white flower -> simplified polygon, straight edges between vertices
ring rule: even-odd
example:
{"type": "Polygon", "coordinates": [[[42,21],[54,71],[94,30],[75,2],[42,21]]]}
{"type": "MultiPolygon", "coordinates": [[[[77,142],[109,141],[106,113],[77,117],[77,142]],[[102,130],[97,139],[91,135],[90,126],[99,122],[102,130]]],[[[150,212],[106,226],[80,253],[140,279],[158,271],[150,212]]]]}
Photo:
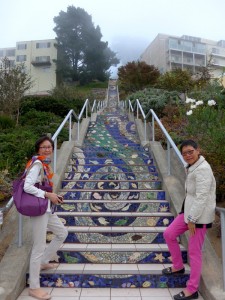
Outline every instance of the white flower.
{"type": "Polygon", "coordinates": [[[216,103],[215,100],[208,100],[208,104],[209,106],[213,106],[217,104],[216,103]]]}
{"type": "Polygon", "coordinates": [[[190,110],[185,114],[187,115],[191,115],[193,113],[192,110],[190,110]]]}
{"type": "Polygon", "coordinates": [[[192,99],[187,97],[185,102],[188,103],[195,103],[195,99],[192,99]]]}
{"type": "Polygon", "coordinates": [[[189,107],[192,109],[195,109],[196,107],[197,106],[193,104],[189,107]]]}
{"type": "Polygon", "coordinates": [[[196,106],[204,104],[203,103],[203,101],[201,100],[197,101],[195,104],[196,106]]]}
{"type": "Polygon", "coordinates": [[[191,98],[189,98],[187,97],[185,102],[188,103],[192,102],[191,101],[191,98]]]}

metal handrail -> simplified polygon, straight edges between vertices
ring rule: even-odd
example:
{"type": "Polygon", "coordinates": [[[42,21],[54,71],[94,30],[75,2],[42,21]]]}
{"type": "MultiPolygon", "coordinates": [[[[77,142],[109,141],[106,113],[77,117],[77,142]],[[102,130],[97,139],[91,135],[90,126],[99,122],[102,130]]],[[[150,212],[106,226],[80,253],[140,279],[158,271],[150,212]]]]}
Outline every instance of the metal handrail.
{"type": "MultiPolygon", "coordinates": [[[[71,141],[72,131],[72,116],[74,116],[79,123],[79,118],[76,114],[73,109],[71,109],[58,128],[52,137],[52,139],[54,143],[53,163],[53,169],[54,173],[56,172],[57,156],[57,140],[58,136],[64,127],[65,125],[68,121],[69,119],[69,141],[71,141]]],[[[77,132],[77,136],[79,136],[79,128],[78,126],[77,132]]]]}
{"type": "Polygon", "coordinates": [[[216,211],[220,212],[221,222],[221,236],[222,252],[222,264],[223,280],[223,290],[225,293],[225,208],[217,207],[216,206],[216,211]]]}
{"type": "MultiPolygon", "coordinates": [[[[170,148],[172,147],[175,152],[175,153],[185,167],[187,164],[184,160],[179,150],[175,144],[167,131],[155,113],[153,109],[150,109],[146,116],[145,114],[140,103],[138,99],[136,99],[135,104],[137,112],[137,119],[139,119],[139,109],[141,113],[144,120],[144,136],[145,142],[147,139],[146,127],[146,122],[150,114],[152,114],[152,141],[155,141],[155,119],[158,124],[160,128],[165,136],[167,140],[167,164],[168,175],[171,175],[171,159],[170,148]]],[[[130,108],[133,108],[131,103],[129,99],[128,104],[129,102],[129,114],[130,112],[130,108]]],[[[134,108],[132,112],[134,113],[134,108]]]]}

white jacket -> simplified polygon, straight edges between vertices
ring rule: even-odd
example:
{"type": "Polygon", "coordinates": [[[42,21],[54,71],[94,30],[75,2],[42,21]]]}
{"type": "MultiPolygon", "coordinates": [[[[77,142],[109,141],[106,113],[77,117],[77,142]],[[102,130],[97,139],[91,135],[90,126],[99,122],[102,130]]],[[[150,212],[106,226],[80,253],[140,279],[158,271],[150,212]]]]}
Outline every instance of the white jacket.
{"type": "Polygon", "coordinates": [[[198,224],[208,224],[213,222],[215,217],[216,197],[216,182],[212,170],[210,166],[203,156],[201,156],[196,163],[187,168],[187,176],[185,184],[186,195],[184,209],[184,214],[185,222],[188,223],[189,221],[198,224]]]}

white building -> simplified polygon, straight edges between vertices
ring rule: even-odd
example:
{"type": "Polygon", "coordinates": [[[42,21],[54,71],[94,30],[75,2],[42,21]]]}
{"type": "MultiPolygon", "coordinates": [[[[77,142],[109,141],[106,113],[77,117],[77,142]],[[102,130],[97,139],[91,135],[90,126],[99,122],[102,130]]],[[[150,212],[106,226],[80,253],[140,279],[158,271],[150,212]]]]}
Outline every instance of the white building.
{"type": "Polygon", "coordinates": [[[183,70],[188,69],[194,74],[198,71],[201,66],[206,66],[212,56],[211,62],[213,65],[213,71],[214,77],[221,77],[224,71],[225,65],[225,40],[216,41],[208,40],[201,38],[184,35],[180,37],[163,34],[158,34],[154,40],[150,44],[143,53],[140,58],[141,61],[145,61],[148,65],[153,65],[158,68],[161,73],[164,73],[171,70],[175,68],[180,68],[183,70]]]}
{"type": "Polygon", "coordinates": [[[55,39],[46,40],[26,41],[17,42],[15,48],[0,48],[0,60],[6,56],[10,61],[10,65],[13,66],[20,63],[24,63],[27,73],[30,75],[33,82],[33,85],[28,94],[46,94],[56,86],[56,65],[54,61],[57,59],[57,50],[55,46],[56,41],[55,39]]]}

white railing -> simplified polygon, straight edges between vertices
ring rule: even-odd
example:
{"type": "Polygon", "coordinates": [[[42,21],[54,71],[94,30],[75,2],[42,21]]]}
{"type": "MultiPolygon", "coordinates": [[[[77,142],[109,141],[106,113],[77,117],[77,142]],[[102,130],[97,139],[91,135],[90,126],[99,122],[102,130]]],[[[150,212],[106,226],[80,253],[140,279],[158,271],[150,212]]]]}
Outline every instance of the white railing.
{"type": "MultiPolygon", "coordinates": [[[[158,124],[158,125],[165,136],[167,141],[167,165],[168,175],[172,174],[171,173],[171,155],[170,151],[171,147],[172,147],[175,153],[185,167],[187,165],[182,156],[179,150],[172,139],[160,120],[159,119],[155,113],[153,109],[150,109],[146,116],[145,114],[140,103],[138,99],[137,98],[135,103],[136,111],[136,116],[138,120],[139,118],[139,111],[140,111],[144,121],[144,139],[146,142],[147,138],[147,120],[150,114],[152,115],[152,141],[155,141],[155,120],[158,124]]],[[[128,107],[129,113],[133,113],[134,115],[134,110],[135,110],[132,106],[130,99],[128,102],[128,107]]]]}
{"type": "Polygon", "coordinates": [[[222,265],[223,281],[223,290],[225,293],[225,208],[217,207],[216,206],[216,211],[220,212],[221,230],[221,236],[222,252],[222,265]]]}
{"type": "Polygon", "coordinates": [[[85,112],[85,116],[87,119],[88,113],[89,110],[92,114],[95,110],[96,112],[105,106],[103,101],[97,101],[95,99],[91,109],[89,101],[87,98],[78,117],[76,113],[75,113],[73,109],[70,110],[52,137],[52,139],[54,142],[54,146],[53,165],[53,169],[54,173],[56,172],[57,158],[57,138],[67,122],[69,122],[69,127],[68,125],[69,131],[69,141],[71,141],[72,135],[72,117],[74,117],[77,122],[77,135],[76,139],[79,140],[80,136],[80,123],[83,117],[83,116],[85,112]]]}

